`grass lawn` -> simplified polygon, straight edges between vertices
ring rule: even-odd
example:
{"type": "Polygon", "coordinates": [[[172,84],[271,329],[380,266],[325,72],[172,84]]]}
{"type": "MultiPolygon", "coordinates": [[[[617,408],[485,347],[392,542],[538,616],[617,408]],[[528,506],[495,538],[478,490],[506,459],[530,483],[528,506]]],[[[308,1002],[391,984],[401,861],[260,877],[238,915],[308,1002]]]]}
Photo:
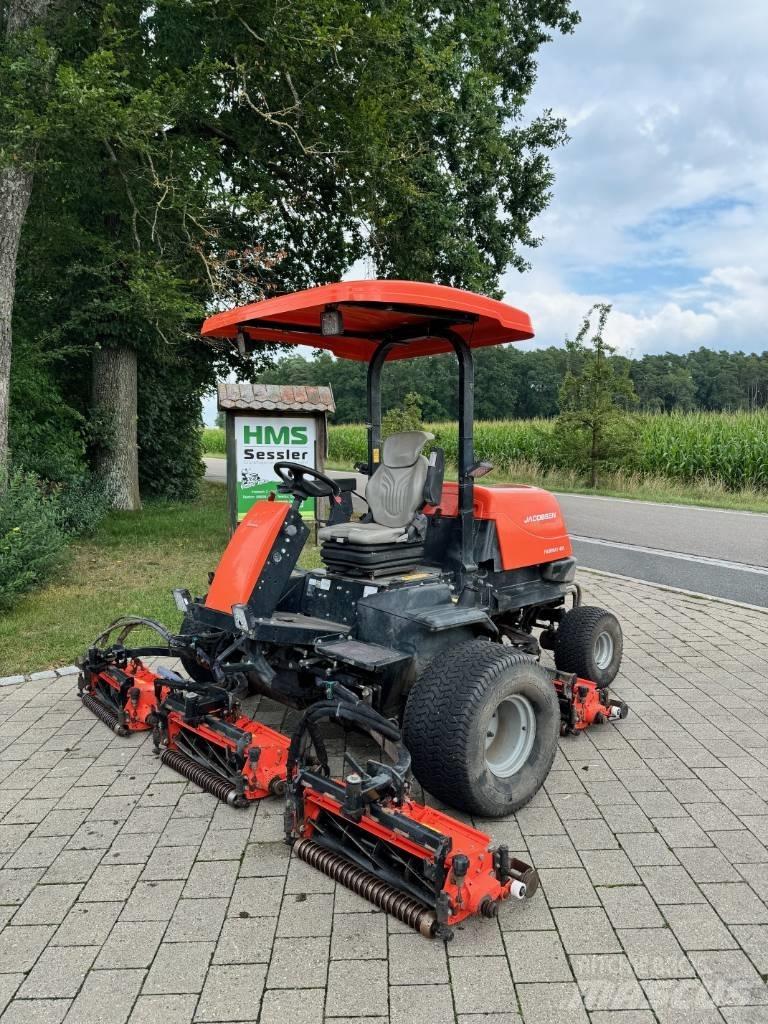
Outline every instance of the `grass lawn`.
{"type": "MultiPolygon", "coordinates": [[[[149,505],[141,513],[112,513],[93,537],[70,546],[68,561],[48,587],[20,598],[13,610],[0,617],[0,676],[39,670],[53,666],[70,664],[111,621],[123,614],[139,614],[157,619],[174,630],[181,622],[170,591],[176,586],[185,586],[195,595],[207,590],[207,573],[215,567],[228,539],[225,487],[204,483],[200,499],[194,503],[149,505]]],[[[316,564],[316,548],[307,546],[301,563],[316,564]]]]}

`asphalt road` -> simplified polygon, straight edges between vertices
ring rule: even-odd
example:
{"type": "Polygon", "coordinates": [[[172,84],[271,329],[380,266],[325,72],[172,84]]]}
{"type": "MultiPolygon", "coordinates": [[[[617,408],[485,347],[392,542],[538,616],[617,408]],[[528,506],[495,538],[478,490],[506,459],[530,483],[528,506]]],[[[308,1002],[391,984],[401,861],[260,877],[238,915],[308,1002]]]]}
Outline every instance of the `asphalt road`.
{"type": "MultiPolygon", "coordinates": [[[[768,608],[768,515],[724,510],[568,494],[559,494],[559,498],[580,564],[630,577],[768,608]]],[[[206,459],[206,479],[222,482],[226,479],[223,459],[206,459]]],[[[361,476],[358,489],[364,489],[364,480],[361,476]]]]}

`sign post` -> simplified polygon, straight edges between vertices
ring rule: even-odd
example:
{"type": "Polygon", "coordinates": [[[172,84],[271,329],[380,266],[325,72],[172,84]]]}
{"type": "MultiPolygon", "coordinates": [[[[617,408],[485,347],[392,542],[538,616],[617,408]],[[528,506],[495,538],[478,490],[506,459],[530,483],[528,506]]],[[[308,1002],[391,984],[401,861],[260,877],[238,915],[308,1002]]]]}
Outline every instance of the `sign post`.
{"type": "MultiPolygon", "coordinates": [[[[218,407],[226,416],[227,480],[230,524],[233,530],[256,501],[266,500],[273,491],[277,500],[292,501],[291,496],[277,494],[279,479],[274,470],[275,462],[290,461],[323,471],[327,447],[327,413],[336,411],[330,387],[290,386],[218,382],[218,407]]],[[[317,519],[316,500],[303,502],[301,513],[306,518],[317,519]]]]}

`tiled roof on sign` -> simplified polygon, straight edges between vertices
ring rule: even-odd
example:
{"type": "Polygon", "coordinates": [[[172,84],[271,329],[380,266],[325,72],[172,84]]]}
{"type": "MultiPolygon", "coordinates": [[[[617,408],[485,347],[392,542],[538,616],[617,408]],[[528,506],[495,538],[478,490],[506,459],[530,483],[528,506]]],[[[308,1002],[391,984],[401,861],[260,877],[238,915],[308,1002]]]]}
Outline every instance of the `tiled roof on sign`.
{"type": "Polygon", "coordinates": [[[332,413],[336,410],[331,386],[253,384],[246,382],[232,382],[219,381],[217,385],[218,397],[218,409],[222,411],[240,410],[245,411],[327,412],[332,413]]]}

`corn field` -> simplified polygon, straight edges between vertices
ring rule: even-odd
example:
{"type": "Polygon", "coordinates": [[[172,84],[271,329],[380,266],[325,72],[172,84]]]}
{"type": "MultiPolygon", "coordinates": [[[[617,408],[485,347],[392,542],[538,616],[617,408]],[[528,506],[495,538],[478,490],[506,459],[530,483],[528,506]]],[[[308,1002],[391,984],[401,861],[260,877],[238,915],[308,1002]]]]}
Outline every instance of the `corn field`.
{"type": "MultiPolygon", "coordinates": [[[[687,482],[708,480],[732,490],[747,488],[768,491],[768,410],[759,412],[642,414],[636,417],[639,436],[638,449],[625,471],[687,482]]],[[[522,420],[477,422],[475,426],[475,449],[477,458],[491,461],[500,471],[523,462],[544,470],[567,470],[572,468],[562,458],[553,439],[554,420],[522,420]]],[[[366,431],[363,425],[331,426],[329,461],[347,466],[366,459],[366,431]]],[[[457,463],[457,431],[455,423],[430,423],[424,427],[436,435],[435,445],[444,448],[448,463],[457,463]]]]}

